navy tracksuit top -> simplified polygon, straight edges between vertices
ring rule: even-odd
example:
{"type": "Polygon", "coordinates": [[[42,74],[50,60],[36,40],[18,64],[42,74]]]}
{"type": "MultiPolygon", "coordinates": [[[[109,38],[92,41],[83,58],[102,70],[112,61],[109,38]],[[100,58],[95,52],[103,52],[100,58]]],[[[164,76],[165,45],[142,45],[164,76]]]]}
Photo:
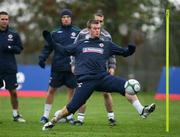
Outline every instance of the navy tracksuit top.
{"type": "Polygon", "coordinates": [[[106,69],[106,62],[109,58],[110,56],[115,55],[120,55],[125,57],[130,55],[132,54],[129,49],[130,48],[123,48],[110,41],[103,41],[98,38],[93,39],[91,38],[83,41],[80,41],[75,44],[70,45],[64,48],[63,46],[56,44],[56,50],[63,52],[64,54],[71,55],[75,56],[76,60],[75,65],[75,75],[77,76],[77,80],[79,79],[83,80],[88,79],[92,79],[94,75],[94,78],[100,77],[100,75],[107,74],[106,69]]]}
{"type": "Polygon", "coordinates": [[[4,71],[13,72],[17,72],[17,66],[15,56],[15,54],[20,54],[23,49],[21,40],[19,34],[13,30],[8,27],[7,28],[7,29],[3,31],[1,29],[0,32],[0,71],[6,72],[4,71]]]}
{"type": "MultiPolygon", "coordinates": [[[[51,45],[48,45],[46,44],[43,49],[39,57],[40,60],[44,61],[48,58],[51,53],[52,52],[54,51],[52,62],[52,70],[55,71],[71,71],[70,58],[70,57],[59,51],[51,45]]],[[[55,42],[60,44],[65,47],[68,45],[73,43],[76,37],[80,31],[80,29],[78,27],[70,25],[71,26],[62,26],[58,28],[51,32],[52,37],[55,42]]]]}

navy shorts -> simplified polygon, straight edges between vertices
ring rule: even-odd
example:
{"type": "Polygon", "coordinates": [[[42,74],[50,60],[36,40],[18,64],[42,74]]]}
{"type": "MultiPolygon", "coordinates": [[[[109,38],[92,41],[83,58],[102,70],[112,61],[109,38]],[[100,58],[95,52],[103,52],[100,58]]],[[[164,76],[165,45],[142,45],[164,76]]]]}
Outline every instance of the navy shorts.
{"type": "Polygon", "coordinates": [[[16,73],[12,72],[14,73],[4,72],[0,72],[0,85],[1,87],[4,86],[3,83],[3,79],[5,83],[5,87],[7,90],[12,90],[17,88],[18,86],[17,80],[16,73]]]}
{"type": "Polygon", "coordinates": [[[56,72],[52,71],[51,74],[49,82],[49,84],[51,87],[58,88],[64,85],[68,87],[68,88],[72,88],[72,89],[76,88],[77,84],[76,79],[73,73],[71,72],[62,72],[58,71],[56,72]]]}
{"type": "Polygon", "coordinates": [[[119,93],[124,96],[125,94],[124,83],[125,85],[126,80],[120,77],[110,75],[106,75],[106,76],[100,79],[90,80],[79,82],[74,95],[71,101],[67,106],[68,111],[71,113],[75,113],[82,105],[86,103],[86,102],[93,92],[94,90],[97,91],[103,92],[106,91],[116,92],[119,93]]]}

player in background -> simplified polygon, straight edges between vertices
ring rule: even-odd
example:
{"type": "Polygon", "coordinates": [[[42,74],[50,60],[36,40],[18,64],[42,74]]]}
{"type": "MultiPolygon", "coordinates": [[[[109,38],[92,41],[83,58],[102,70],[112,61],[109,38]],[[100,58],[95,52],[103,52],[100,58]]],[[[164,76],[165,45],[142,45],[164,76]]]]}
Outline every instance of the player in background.
{"type": "Polygon", "coordinates": [[[4,11],[0,11],[0,88],[4,86],[3,80],[5,83],[5,88],[9,91],[10,95],[12,109],[13,115],[13,120],[17,122],[25,122],[25,121],[19,113],[18,108],[19,106],[18,99],[16,91],[17,86],[18,87],[16,74],[17,72],[17,65],[15,57],[15,54],[20,54],[23,49],[21,40],[19,34],[13,30],[9,28],[9,17],[8,13],[4,11]]]}
{"type": "MultiPolygon", "coordinates": [[[[48,91],[44,107],[44,111],[43,115],[40,120],[41,123],[45,123],[49,121],[48,120],[54,98],[55,93],[57,89],[64,85],[67,87],[68,91],[68,102],[70,101],[73,95],[74,91],[74,89],[77,85],[76,80],[74,75],[71,71],[70,58],[71,57],[67,56],[54,48],[53,47],[52,45],[46,44],[42,50],[40,55],[39,58],[39,65],[41,68],[45,68],[45,62],[51,53],[53,52],[53,56],[51,68],[51,73],[48,91]]],[[[51,32],[53,39],[58,43],[64,46],[66,46],[73,43],[80,30],[78,27],[72,25],[72,12],[68,9],[63,9],[60,14],[60,21],[61,25],[56,29],[51,32]]],[[[67,115],[67,120],[71,123],[73,123],[73,115],[69,115],[68,117],[67,115]]]]}
{"type": "Polygon", "coordinates": [[[43,126],[42,130],[48,130],[54,127],[58,120],[72,113],[74,113],[84,104],[85,104],[89,97],[92,95],[93,91],[99,91],[103,92],[106,91],[110,91],[119,93],[127,98],[127,99],[137,111],[139,115],[143,118],[145,118],[151,113],[155,110],[155,104],[153,103],[147,106],[143,106],[136,95],[132,95],[125,91],[124,85],[126,81],[122,78],[117,76],[110,75],[106,70],[106,62],[109,57],[113,55],[117,55],[126,57],[132,55],[135,51],[135,46],[131,45],[128,45],[128,48],[123,48],[110,41],[103,41],[99,39],[100,35],[100,30],[101,26],[99,21],[93,20],[88,20],[88,28],[90,32],[90,38],[86,40],[78,42],[67,47],[63,47],[62,45],[55,43],[51,36],[51,34],[47,32],[43,32],[43,35],[47,42],[53,45],[60,51],[65,53],[70,56],[71,55],[75,56],[76,60],[75,65],[75,74],[77,79],[78,85],[71,101],[65,106],[61,109],[56,112],[54,117],[47,123],[43,126]]]}
{"type": "MultiPolygon", "coordinates": [[[[113,102],[112,98],[111,93],[105,92],[103,92],[104,101],[107,113],[108,121],[109,121],[109,125],[112,126],[116,125],[115,114],[114,116],[113,107],[113,102]]],[[[94,19],[100,22],[101,26],[100,39],[104,41],[112,41],[111,35],[103,28],[104,22],[104,14],[103,16],[102,12],[98,12],[94,14],[94,19]]],[[[77,121],[76,119],[74,122],[74,124],[77,125],[82,125],[84,122],[85,117],[86,105],[83,105],[78,111],[77,121]]],[[[116,66],[116,60],[115,56],[112,56],[108,59],[107,64],[107,71],[112,75],[114,75],[115,70],[116,66]]],[[[81,31],[76,38],[74,43],[77,43],[75,42],[80,41],[91,38],[90,37],[90,33],[88,29],[89,28],[86,28],[82,30],[81,31]]],[[[72,70],[74,70],[75,60],[75,58],[72,58],[72,63],[71,61],[72,66],[72,70]]]]}

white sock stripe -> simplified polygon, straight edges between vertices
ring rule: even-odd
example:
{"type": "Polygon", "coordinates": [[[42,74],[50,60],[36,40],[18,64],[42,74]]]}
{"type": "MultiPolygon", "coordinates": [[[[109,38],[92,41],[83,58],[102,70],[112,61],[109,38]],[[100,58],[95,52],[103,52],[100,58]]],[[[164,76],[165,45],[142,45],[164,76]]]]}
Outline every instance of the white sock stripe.
{"type": "Polygon", "coordinates": [[[78,113],[78,116],[85,116],[85,113],[78,113]]]}

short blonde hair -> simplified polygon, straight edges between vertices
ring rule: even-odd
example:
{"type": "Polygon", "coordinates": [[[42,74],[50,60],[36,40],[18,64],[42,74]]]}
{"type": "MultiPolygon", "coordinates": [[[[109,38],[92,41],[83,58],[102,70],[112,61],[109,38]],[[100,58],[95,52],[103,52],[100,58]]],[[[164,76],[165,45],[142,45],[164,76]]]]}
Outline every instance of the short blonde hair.
{"type": "Polygon", "coordinates": [[[90,29],[92,24],[99,24],[99,21],[98,21],[94,19],[89,19],[91,20],[88,20],[87,24],[87,28],[89,28],[90,29]]]}

